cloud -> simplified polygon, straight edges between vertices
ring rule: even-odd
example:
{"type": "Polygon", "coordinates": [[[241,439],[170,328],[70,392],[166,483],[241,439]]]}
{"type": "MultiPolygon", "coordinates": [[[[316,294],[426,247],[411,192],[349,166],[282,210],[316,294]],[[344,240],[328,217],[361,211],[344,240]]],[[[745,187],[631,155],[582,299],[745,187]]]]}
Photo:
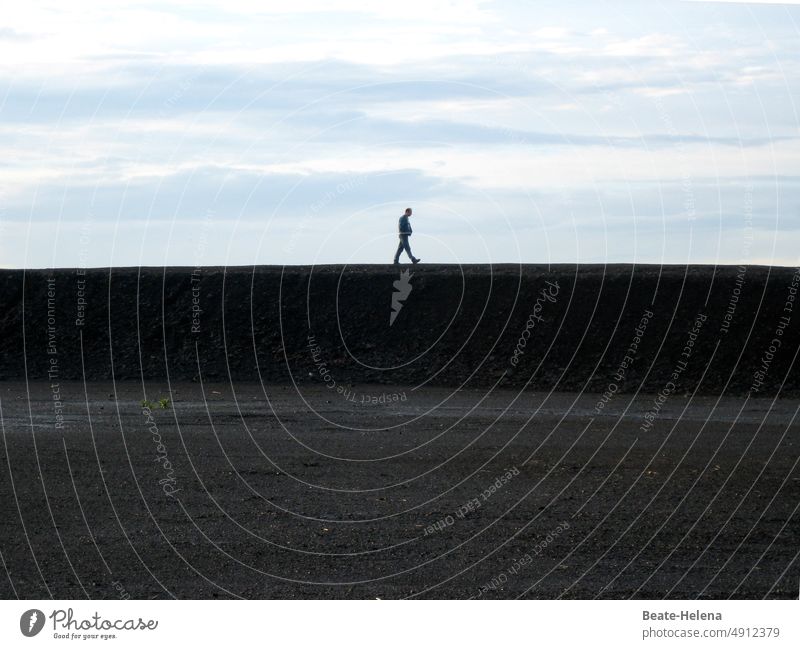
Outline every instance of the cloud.
{"type": "MultiPolygon", "coordinates": [[[[670,245],[683,246],[687,236],[683,184],[690,181],[696,202],[694,226],[711,244],[738,229],[742,206],[732,179],[800,176],[796,88],[800,74],[797,9],[687,4],[581,3],[578,11],[555,2],[416,0],[401,4],[343,1],[334,12],[324,0],[266,3],[248,0],[103,4],[81,0],[67,5],[21,4],[9,13],[0,32],[0,75],[7,90],[0,102],[0,155],[4,171],[3,223],[40,225],[93,217],[100,228],[116,222],[129,234],[148,221],[162,236],[168,223],[192,224],[214,208],[217,222],[231,228],[241,254],[251,244],[236,235],[268,226],[278,245],[298,218],[336,224],[352,218],[372,236],[379,236],[382,210],[417,200],[439,215],[427,228],[445,239],[466,218],[500,255],[508,248],[506,215],[532,250],[552,231],[559,256],[582,255],[592,237],[612,230],[617,240],[607,245],[614,254],[660,254],[665,224],[670,245]]],[[[794,233],[798,188],[795,182],[755,183],[753,226],[794,233]]],[[[127,237],[116,244],[119,255],[128,247],[127,237]]]]}
{"type": "Polygon", "coordinates": [[[410,200],[428,200],[456,194],[460,191],[456,181],[444,181],[415,170],[401,169],[380,173],[259,173],[248,169],[203,166],[155,176],[143,175],[128,181],[86,182],[86,176],[63,179],[63,184],[51,184],[41,187],[34,202],[27,202],[25,196],[7,202],[4,215],[5,220],[40,221],[81,221],[89,215],[104,221],[125,220],[185,220],[202,219],[210,210],[222,221],[251,220],[291,220],[300,216],[348,213],[371,208],[375,205],[410,200]]]}
{"type": "Polygon", "coordinates": [[[23,33],[8,27],[0,27],[0,41],[24,42],[32,40],[34,38],[32,34],[23,33]]]}

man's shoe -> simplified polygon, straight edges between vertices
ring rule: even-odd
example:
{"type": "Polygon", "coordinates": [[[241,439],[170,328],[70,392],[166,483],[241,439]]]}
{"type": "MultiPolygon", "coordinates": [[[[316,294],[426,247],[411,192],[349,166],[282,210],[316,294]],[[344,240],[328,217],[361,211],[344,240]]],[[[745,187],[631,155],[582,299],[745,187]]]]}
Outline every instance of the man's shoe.
{"type": "Polygon", "coordinates": [[[421,259],[417,258],[416,258],[412,260],[412,263],[415,264],[420,263],[421,259]]]}
{"type": "Polygon", "coordinates": [[[399,263],[399,261],[398,260],[394,260],[393,264],[396,265],[400,264],[399,263]]]}

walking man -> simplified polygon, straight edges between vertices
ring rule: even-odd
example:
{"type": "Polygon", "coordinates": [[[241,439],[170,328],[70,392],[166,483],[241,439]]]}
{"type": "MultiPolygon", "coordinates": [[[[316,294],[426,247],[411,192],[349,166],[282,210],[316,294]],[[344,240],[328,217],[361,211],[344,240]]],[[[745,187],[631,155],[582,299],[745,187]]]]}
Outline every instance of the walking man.
{"type": "Polygon", "coordinates": [[[409,238],[413,232],[408,218],[413,214],[411,208],[406,208],[404,215],[399,218],[399,244],[394,259],[394,264],[398,264],[401,253],[405,250],[406,253],[411,260],[413,264],[419,263],[420,259],[413,256],[409,243],[409,238]]]}

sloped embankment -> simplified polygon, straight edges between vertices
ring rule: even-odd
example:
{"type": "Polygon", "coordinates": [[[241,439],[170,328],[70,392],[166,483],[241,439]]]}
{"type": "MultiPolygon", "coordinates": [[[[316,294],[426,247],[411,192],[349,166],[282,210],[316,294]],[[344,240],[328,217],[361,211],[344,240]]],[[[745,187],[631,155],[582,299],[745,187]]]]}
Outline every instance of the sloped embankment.
{"type": "Polygon", "coordinates": [[[235,381],[420,384],[529,386],[533,389],[702,392],[798,394],[800,381],[794,362],[800,340],[800,308],[794,303],[800,277],[794,269],[758,267],[652,266],[449,266],[423,265],[402,276],[403,267],[381,266],[174,268],[0,271],[0,293],[4,307],[0,321],[3,379],[115,379],[228,380],[235,381]]]}

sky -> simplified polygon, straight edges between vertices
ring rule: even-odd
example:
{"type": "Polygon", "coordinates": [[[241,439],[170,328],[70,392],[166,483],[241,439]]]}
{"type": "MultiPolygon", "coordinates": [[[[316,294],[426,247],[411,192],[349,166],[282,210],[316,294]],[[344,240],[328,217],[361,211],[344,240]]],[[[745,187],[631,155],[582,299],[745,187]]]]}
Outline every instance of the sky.
{"type": "Polygon", "coordinates": [[[800,5],[773,3],[650,1],[406,0],[394,3],[349,0],[88,2],[20,2],[0,16],[0,267],[28,267],[390,263],[397,244],[397,220],[405,207],[414,208],[412,248],[427,263],[688,263],[800,265],[800,5]]]}

